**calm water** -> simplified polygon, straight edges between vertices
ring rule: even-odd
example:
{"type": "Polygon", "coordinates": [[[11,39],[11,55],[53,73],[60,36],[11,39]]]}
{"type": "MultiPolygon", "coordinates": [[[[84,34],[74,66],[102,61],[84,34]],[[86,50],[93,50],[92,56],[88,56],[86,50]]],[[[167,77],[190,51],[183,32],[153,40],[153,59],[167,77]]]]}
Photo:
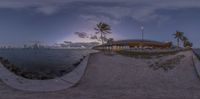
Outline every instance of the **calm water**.
{"type": "Polygon", "coordinates": [[[25,68],[28,71],[43,71],[48,70],[55,71],[64,69],[79,61],[84,55],[86,55],[91,52],[91,50],[87,50],[79,49],[75,50],[63,49],[44,49],[40,50],[24,49],[12,49],[2,50],[1,48],[0,52],[0,56],[4,58],[5,59],[7,59],[16,66],[25,68]]]}
{"type": "Polygon", "coordinates": [[[195,52],[200,55],[200,49],[196,49],[195,52]]]}

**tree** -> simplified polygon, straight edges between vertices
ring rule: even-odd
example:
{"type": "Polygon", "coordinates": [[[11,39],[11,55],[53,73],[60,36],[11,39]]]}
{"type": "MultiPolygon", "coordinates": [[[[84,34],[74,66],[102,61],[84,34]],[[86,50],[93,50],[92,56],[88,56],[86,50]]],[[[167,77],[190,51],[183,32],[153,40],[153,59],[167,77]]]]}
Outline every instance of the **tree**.
{"type": "Polygon", "coordinates": [[[179,45],[181,39],[182,41],[183,38],[183,34],[185,33],[178,31],[177,30],[175,34],[173,34],[175,39],[177,39],[177,47],[179,47],[180,43],[179,45]]]}
{"type": "Polygon", "coordinates": [[[187,47],[189,43],[188,38],[184,36],[183,36],[181,40],[182,40],[184,48],[185,47],[187,47]]]}
{"type": "Polygon", "coordinates": [[[187,40],[187,41],[184,42],[184,47],[192,47],[194,45],[192,43],[187,40]]]}
{"type": "Polygon", "coordinates": [[[183,43],[183,47],[192,47],[193,45],[188,39],[185,35],[184,37],[184,33],[179,31],[175,31],[177,32],[174,34],[173,34],[177,40],[177,44],[178,48],[179,46],[180,39],[183,43]]]}
{"type": "Polygon", "coordinates": [[[95,29],[96,33],[96,34],[100,34],[100,39],[102,43],[103,45],[104,43],[104,41],[107,40],[106,36],[107,34],[111,34],[111,29],[110,25],[106,24],[108,23],[101,22],[99,23],[98,23],[94,29],[95,29]]]}
{"type": "Polygon", "coordinates": [[[112,44],[114,40],[113,38],[109,38],[107,41],[107,44],[112,44]]]}
{"type": "Polygon", "coordinates": [[[181,42],[185,42],[189,40],[188,39],[186,36],[182,36],[181,40],[183,41],[181,42]]]}
{"type": "Polygon", "coordinates": [[[75,32],[74,34],[81,38],[84,38],[89,39],[87,38],[94,40],[96,40],[102,42],[103,45],[105,41],[106,43],[109,39],[105,36],[108,34],[111,34],[111,28],[109,24],[108,26],[108,24],[103,22],[99,22],[94,29],[95,29],[96,33],[95,31],[95,34],[90,34],[83,32],[75,32]],[[101,35],[98,35],[99,34],[101,35]]]}

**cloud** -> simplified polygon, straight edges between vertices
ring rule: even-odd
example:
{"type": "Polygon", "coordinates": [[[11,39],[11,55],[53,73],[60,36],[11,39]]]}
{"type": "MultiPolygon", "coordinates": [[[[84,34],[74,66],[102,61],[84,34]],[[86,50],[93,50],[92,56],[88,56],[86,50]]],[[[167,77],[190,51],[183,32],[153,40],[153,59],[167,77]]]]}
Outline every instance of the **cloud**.
{"type": "Polygon", "coordinates": [[[91,35],[90,39],[97,40],[98,40],[98,39],[97,35],[91,35]]]}
{"type": "Polygon", "coordinates": [[[95,2],[89,3],[83,3],[82,1],[82,9],[80,9],[84,12],[88,12],[89,13],[84,13],[80,16],[83,18],[92,23],[96,23],[100,21],[105,21],[109,23],[115,24],[119,24],[121,19],[128,17],[130,17],[135,20],[141,23],[149,22],[150,21],[154,21],[160,24],[163,22],[167,22],[165,21],[170,20],[170,16],[165,15],[165,16],[158,13],[157,11],[162,10],[174,10],[188,8],[200,8],[200,1],[194,0],[190,1],[186,0],[170,0],[166,1],[154,0],[134,0],[136,1],[125,0],[122,4],[121,0],[117,0],[116,2],[101,2],[93,3],[95,2]]]}
{"type": "Polygon", "coordinates": [[[25,9],[30,8],[35,9],[35,12],[37,12],[49,15],[54,13],[60,9],[66,4],[68,3],[67,1],[63,0],[57,0],[59,1],[55,0],[17,0],[19,1],[15,0],[0,0],[0,8],[16,9],[25,9]]]}
{"type": "Polygon", "coordinates": [[[149,7],[148,8],[146,7],[147,8],[139,7],[115,7],[111,8],[98,8],[97,11],[101,11],[101,13],[105,13],[109,15],[109,14],[115,18],[118,19],[120,19],[124,17],[131,17],[136,20],[140,21],[144,21],[148,19],[152,19],[157,17],[157,16],[154,12],[155,9],[153,9],[149,7]]]}
{"type": "Polygon", "coordinates": [[[104,1],[94,0],[16,0],[0,0],[0,7],[3,8],[14,8],[35,7],[33,6],[38,7],[53,6],[53,5],[58,7],[61,6],[68,4],[75,4],[84,5],[84,4],[101,6],[101,4],[104,4],[104,6],[112,6],[110,5],[115,4],[115,6],[137,6],[138,4],[141,5],[149,5],[154,6],[158,8],[164,8],[168,7],[177,8],[194,7],[200,7],[200,1],[198,0],[163,0],[108,0],[104,1]]]}
{"type": "Polygon", "coordinates": [[[34,8],[36,12],[48,15],[52,15],[61,10],[65,10],[67,6],[68,7],[74,7],[74,10],[79,10],[80,13],[81,11],[81,17],[82,17],[91,22],[93,21],[93,22],[101,20],[110,21],[111,23],[118,24],[122,18],[126,17],[130,17],[140,22],[147,22],[145,21],[160,19],[160,15],[155,11],[162,9],[172,9],[193,8],[200,8],[200,1],[198,0],[146,0],[108,0],[104,1],[94,0],[17,0],[19,1],[13,0],[0,0],[0,8],[21,9],[30,8],[34,8]]]}
{"type": "Polygon", "coordinates": [[[88,38],[88,34],[84,32],[75,32],[74,34],[79,36],[77,37],[84,38],[88,38]]]}
{"type": "Polygon", "coordinates": [[[40,7],[36,8],[36,11],[40,13],[47,14],[45,15],[50,15],[55,13],[60,9],[58,7],[50,6],[42,6],[44,7],[40,7]]]}
{"type": "Polygon", "coordinates": [[[87,14],[80,15],[81,18],[85,20],[91,24],[95,25],[94,24],[96,25],[97,23],[102,22],[106,22],[110,24],[119,24],[120,22],[120,20],[118,19],[112,18],[103,14],[100,15],[92,14],[87,15],[89,14],[87,14]]]}

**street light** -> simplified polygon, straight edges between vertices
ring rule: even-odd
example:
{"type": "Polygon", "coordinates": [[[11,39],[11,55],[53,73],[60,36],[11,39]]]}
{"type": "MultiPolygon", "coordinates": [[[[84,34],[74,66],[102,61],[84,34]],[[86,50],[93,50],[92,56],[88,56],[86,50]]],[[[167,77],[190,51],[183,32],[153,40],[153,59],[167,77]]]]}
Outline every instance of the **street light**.
{"type": "Polygon", "coordinates": [[[141,26],[142,38],[143,41],[144,39],[144,28],[145,27],[141,26]]]}

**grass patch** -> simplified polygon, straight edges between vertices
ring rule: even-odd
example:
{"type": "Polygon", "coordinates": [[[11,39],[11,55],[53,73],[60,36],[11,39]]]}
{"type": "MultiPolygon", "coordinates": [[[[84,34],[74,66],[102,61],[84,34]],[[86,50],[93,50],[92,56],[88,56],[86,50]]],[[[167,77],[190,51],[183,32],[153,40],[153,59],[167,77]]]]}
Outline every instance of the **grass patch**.
{"type": "Polygon", "coordinates": [[[166,52],[144,52],[146,51],[142,52],[136,52],[132,51],[120,50],[122,51],[117,51],[118,54],[125,56],[137,58],[147,59],[158,58],[169,55],[174,55],[178,53],[180,51],[166,52]]]}
{"type": "Polygon", "coordinates": [[[162,60],[159,60],[149,66],[151,68],[154,70],[163,69],[164,71],[168,71],[173,69],[175,66],[176,65],[180,64],[181,60],[182,59],[186,56],[183,55],[177,55],[176,57],[169,59],[163,62],[160,61],[162,60]]]}

